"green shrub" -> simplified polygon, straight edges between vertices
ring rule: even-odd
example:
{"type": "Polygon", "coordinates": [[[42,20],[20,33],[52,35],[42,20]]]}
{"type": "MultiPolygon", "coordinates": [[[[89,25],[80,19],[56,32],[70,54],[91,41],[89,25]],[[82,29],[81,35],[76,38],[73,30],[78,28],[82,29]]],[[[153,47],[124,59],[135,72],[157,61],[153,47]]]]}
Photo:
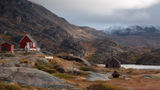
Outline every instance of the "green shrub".
{"type": "Polygon", "coordinates": [[[13,85],[7,84],[9,85],[1,83],[0,84],[0,90],[21,90],[21,87],[18,85],[13,85]]]}
{"type": "Polygon", "coordinates": [[[73,76],[68,74],[60,73],[53,73],[52,75],[56,77],[62,78],[65,79],[69,79],[73,78],[73,76]]]}
{"type": "Polygon", "coordinates": [[[49,68],[49,66],[47,66],[47,64],[43,62],[37,61],[36,60],[35,67],[40,70],[45,70],[49,68]]]}
{"type": "Polygon", "coordinates": [[[4,53],[4,56],[7,57],[15,57],[15,54],[14,54],[10,52],[8,52],[4,53]]]}
{"type": "Polygon", "coordinates": [[[87,86],[87,90],[126,90],[126,89],[119,87],[111,85],[105,84],[94,84],[90,85],[88,88],[87,86]]]}
{"type": "Polygon", "coordinates": [[[53,68],[56,66],[56,63],[50,62],[52,63],[48,63],[40,61],[36,61],[35,65],[35,69],[36,68],[43,71],[47,72],[51,74],[56,72],[57,71],[53,68]]]}
{"type": "Polygon", "coordinates": [[[87,67],[86,65],[86,67],[84,66],[79,68],[79,69],[83,71],[97,71],[91,67],[87,67]]]}

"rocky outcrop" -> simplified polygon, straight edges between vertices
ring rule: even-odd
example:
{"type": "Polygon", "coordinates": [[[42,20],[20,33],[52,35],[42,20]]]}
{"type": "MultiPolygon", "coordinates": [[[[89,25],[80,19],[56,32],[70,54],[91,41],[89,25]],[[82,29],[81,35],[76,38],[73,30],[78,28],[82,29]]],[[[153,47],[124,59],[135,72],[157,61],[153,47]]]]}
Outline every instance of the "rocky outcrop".
{"type": "Polygon", "coordinates": [[[3,81],[5,83],[17,83],[21,85],[26,85],[40,87],[49,88],[53,88],[57,90],[62,90],[63,88],[68,89],[73,89],[73,86],[64,82],[64,81],[57,78],[47,73],[36,69],[26,68],[10,67],[1,67],[0,70],[0,81],[3,81]]]}
{"type": "Polygon", "coordinates": [[[156,79],[160,78],[160,76],[150,75],[144,75],[143,78],[150,79],[156,78],[154,79],[158,78],[156,79]]]}
{"type": "Polygon", "coordinates": [[[36,61],[45,62],[43,63],[48,63],[48,60],[44,58],[36,57],[24,56],[22,57],[5,57],[1,58],[0,62],[0,66],[3,67],[33,67],[34,66],[36,61]]]}
{"type": "Polygon", "coordinates": [[[91,64],[86,60],[82,58],[75,56],[70,55],[67,55],[63,56],[58,56],[59,58],[63,58],[65,60],[74,61],[82,63],[88,66],[91,66],[91,64]]]}
{"type": "Polygon", "coordinates": [[[88,72],[90,73],[86,78],[90,81],[105,81],[110,80],[109,77],[110,76],[112,75],[110,73],[104,74],[102,74],[94,72],[88,72]]]}
{"type": "Polygon", "coordinates": [[[0,62],[0,66],[3,67],[13,67],[20,63],[19,58],[20,57],[4,57],[6,58],[1,58],[0,62]]]}
{"type": "Polygon", "coordinates": [[[138,58],[141,54],[141,53],[133,48],[127,47],[124,46],[112,40],[106,38],[106,39],[95,41],[97,43],[93,43],[91,47],[95,47],[93,50],[89,50],[91,51],[89,52],[88,53],[89,56],[86,57],[90,63],[104,64],[108,59],[109,61],[111,57],[115,57],[116,58],[123,64],[130,63],[130,64],[132,63],[136,63],[137,56],[138,58]],[[94,49],[96,48],[96,50],[94,50],[94,49]]]}

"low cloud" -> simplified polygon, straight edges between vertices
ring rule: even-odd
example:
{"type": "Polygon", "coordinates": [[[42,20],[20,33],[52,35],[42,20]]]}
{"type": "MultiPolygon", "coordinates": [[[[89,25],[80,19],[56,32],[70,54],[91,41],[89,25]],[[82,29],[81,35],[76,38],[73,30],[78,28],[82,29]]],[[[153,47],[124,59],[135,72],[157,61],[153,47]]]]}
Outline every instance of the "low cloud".
{"type": "Polygon", "coordinates": [[[153,17],[152,16],[151,13],[150,13],[145,10],[154,6],[154,5],[158,5],[160,2],[160,0],[29,0],[35,2],[44,6],[55,13],[65,18],[71,22],[72,23],[81,25],[85,24],[87,25],[92,24],[97,22],[97,24],[100,23],[108,23],[108,21],[113,22],[128,22],[126,23],[138,22],[148,20],[153,17]]]}
{"type": "Polygon", "coordinates": [[[151,6],[160,2],[160,0],[30,0],[40,4],[44,5],[49,8],[56,9],[62,12],[67,12],[65,11],[69,12],[80,11],[85,13],[89,12],[87,13],[98,14],[107,14],[109,15],[114,13],[116,9],[117,10],[136,9],[139,9],[151,7],[151,6]]]}

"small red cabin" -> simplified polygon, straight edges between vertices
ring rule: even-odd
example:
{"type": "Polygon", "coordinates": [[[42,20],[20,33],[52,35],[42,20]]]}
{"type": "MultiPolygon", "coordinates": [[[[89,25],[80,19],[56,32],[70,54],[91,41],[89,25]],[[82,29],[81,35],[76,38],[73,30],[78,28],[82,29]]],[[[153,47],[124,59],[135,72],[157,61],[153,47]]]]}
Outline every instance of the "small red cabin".
{"type": "Polygon", "coordinates": [[[1,46],[1,51],[4,52],[13,52],[14,50],[14,45],[12,45],[8,43],[3,43],[1,46]]]}
{"type": "Polygon", "coordinates": [[[30,36],[32,35],[27,35],[29,34],[25,35],[21,40],[20,43],[20,47],[21,49],[25,49],[27,46],[28,43],[30,50],[37,50],[36,43],[36,41],[30,36]]]}

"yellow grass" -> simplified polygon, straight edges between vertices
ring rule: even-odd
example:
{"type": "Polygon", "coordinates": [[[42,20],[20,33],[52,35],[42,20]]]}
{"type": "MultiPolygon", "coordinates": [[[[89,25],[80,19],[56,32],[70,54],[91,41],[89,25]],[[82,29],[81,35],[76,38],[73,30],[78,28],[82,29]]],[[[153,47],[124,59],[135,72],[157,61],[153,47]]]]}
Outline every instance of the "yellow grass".
{"type": "Polygon", "coordinates": [[[94,84],[90,85],[88,88],[87,86],[87,90],[127,90],[124,88],[115,86],[107,84],[94,84]]]}

